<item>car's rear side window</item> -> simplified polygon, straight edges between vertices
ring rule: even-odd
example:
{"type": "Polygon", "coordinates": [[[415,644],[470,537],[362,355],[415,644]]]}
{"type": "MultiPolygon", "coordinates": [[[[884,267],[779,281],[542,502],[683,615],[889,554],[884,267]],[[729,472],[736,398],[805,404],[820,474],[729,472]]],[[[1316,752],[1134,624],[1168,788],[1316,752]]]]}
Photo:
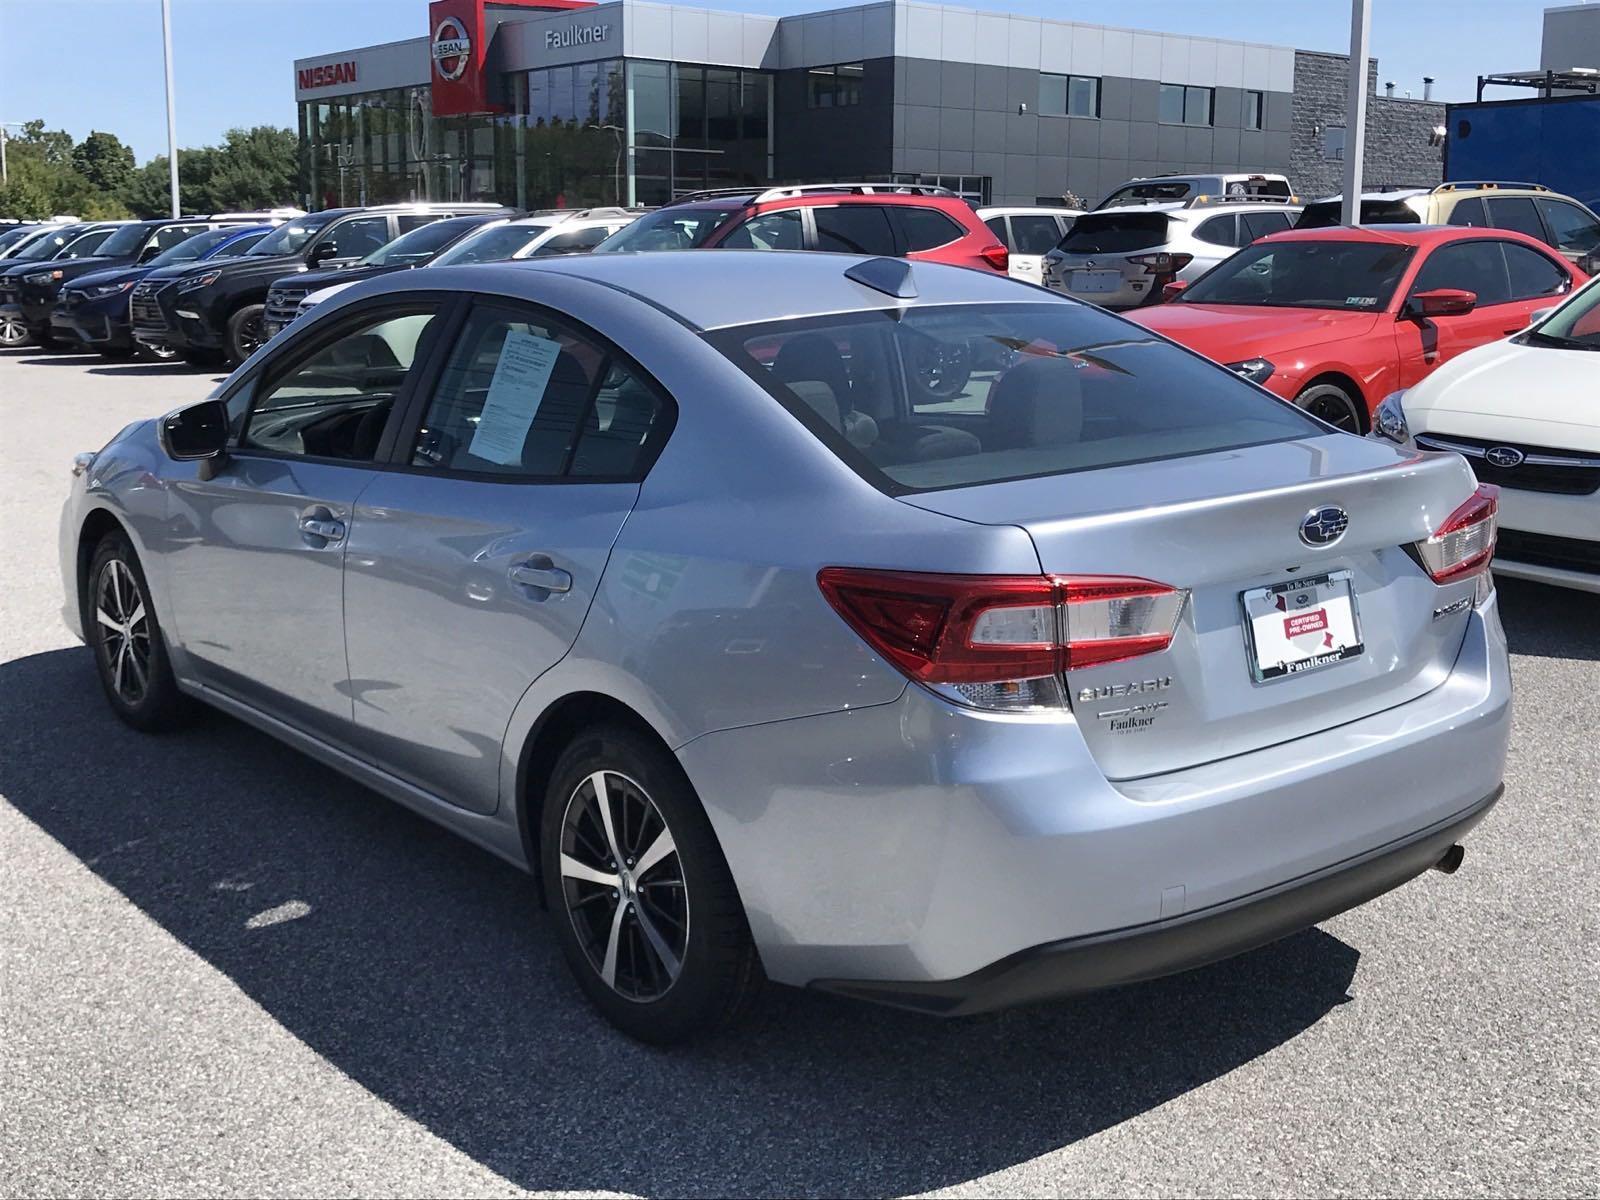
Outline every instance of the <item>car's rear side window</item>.
{"type": "Polygon", "coordinates": [[[884,206],[864,204],[815,207],[814,212],[818,250],[891,257],[898,253],[895,236],[884,206]]]}
{"type": "Polygon", "coordinates": [[[730,329],[707,334],[708,340],[762,385],[838,456],[879,487],[894,493],[941,489],[1204,453],[1325,433],[1323,427],[1257,388],[1132,324],[1087,307],[1060,303],[914,307],[902,313],[867,312],[730,329]]]}
{"type": "Polygon", "coordinates": [[[964,235],[965,230],[947,215],[932,208],[903,205],[888,209],[892,220],[898,223],[906,252],[926,251],[951,243],[964,235]]]}
{"type": "Polygon", "coordinates": [[[1547,241],[1547,235],[1532,199],[1525,196],[1491,197],[1486,201],[1490,219],[1495,227],[1509,229],[1524,233],[1541,241],[1547,241]]]}

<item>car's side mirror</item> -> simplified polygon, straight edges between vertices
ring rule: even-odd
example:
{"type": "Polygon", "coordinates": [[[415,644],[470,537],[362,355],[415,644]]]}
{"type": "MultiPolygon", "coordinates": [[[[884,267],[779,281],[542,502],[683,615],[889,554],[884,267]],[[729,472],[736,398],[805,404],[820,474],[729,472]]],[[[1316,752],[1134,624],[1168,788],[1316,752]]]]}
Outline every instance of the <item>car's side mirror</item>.
{"type": "Polygon", "coordinates": [[[1472,312],[1478,302],[1476,293],[1463,289],[1437,288],[1411,294],[1405,305],[1404,316],[1416,318],[1431,318],[1466,314],[1472,312]]]}
{"type": "Polygon", "coordinates": [[[159,430],[162,447],[169,457],[179,461],[220,459],[226,452],[229,429],[227,407],[219,400],[205,400],[170,413],[161,419],[159,430]]]}
{"type": "Polygon", "coordinates": [[[1555,312],[1555,306],[1550,306],[1533,311],[1529,318],[1529,326],[1537,325],[1545,320],[1555,312]]]}
{"type": "Polygon", "coordinates": [[[337,256],[337,246],[332,242],[321,242],[311,249],[308,261],[311,267],[315,268],[337,256]]]}
{"type": "Polygon", "coordinates": [[[1160,299],[1164,302],[1174,300],[1188,285],[1188,281],[1176,280],[1163,285],[1160,299]]]}

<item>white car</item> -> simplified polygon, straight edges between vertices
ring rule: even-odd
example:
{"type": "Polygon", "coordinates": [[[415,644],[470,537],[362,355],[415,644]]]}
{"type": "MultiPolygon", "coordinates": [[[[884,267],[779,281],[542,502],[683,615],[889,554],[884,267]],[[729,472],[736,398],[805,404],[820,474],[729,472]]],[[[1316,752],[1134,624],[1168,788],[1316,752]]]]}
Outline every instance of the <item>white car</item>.
{"type": "Polygon", "coordinates": [[[1500,487],[1498,543],[1493,565],[1496,573],[1600,594],[1600,400],[1594,387],[1600,349],[1600,286],[1592,282],[1550,313],[1537,317],[1528,329],[1508,339],[1485,344],[1452,359],[1411,389],[1390,395],[1378,406],[1373,433],[1424,450],[1457,452],[1465,457],[1480,481],[1500,487]]]}
{"type": "Polygon", "coordinates": [[[1043,259],[1069,231],[1082,210],[1065,207],[1030,206],[999,206],[978,208],[977,215],[1010,252],[1008,272],[1011,277],[1035,284],[1043,284],[1043,259]]]}

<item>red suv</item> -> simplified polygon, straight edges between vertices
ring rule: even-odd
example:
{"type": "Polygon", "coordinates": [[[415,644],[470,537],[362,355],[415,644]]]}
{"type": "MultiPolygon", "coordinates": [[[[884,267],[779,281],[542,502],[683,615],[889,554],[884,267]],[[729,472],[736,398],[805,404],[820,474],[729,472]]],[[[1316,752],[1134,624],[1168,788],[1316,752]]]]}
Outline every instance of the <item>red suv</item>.
{"type": "Polygon", "coordinates": [[[599,245],[594,252],[719,248],[824,251],[925,260],[1006,274],[1010,254],[965,201],[946,189],[912,185],[832,184],[693,193],[643,216],[599,245]]]}
{"type": "Polygon", "coordinates": [[[1370,429],[1371,413],[1389,393],[1412,386],[1454,355],[1526,329],[1536,311],[1556,304],[1587,277],[1546,244],[1512,230],[1411,224],[1293,230],[1257,240],[1189,284],[1167,284],[1168,303],[1127,313],[1128,318],[1217,361],[1338,427],[1361,434],[1370,429]]]}

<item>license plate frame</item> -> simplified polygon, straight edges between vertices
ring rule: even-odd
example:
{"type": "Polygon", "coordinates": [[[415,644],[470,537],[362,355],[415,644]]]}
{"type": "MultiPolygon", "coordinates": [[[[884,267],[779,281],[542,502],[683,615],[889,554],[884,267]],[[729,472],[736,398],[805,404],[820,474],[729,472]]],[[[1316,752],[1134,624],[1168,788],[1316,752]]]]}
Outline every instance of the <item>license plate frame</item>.
{"type": "Polygon", "coordinates": [[[1246,590],[1239,595],[1247,661],[1255,684],[1268,684],[1338,665],[1364,655],[1358,600],[1352,571],[1345,569],[1246,590]],[[1337,622],[1329,619],[1327,608],[1329,600],[1347,600],[1350,641],[1340,642],[1324,653],[1307,653],[1294,660],[1280,659],[1274,664],[1263,664],[1264,648],[1258,640],[1256,622],[1281,619],[1275,613],[1281,611],[1285,622],[1284,639],[1290,638],[1288,622],[1293,619],[1287,602],[1282,610],[1271,608],[1256,612],[1251,603],[1286,596],[1303,595],[1307,593],[1317,594],[1320,606],[1314,609],[1309,602],[1301,606],[1300,616],[1310,618],[1322,615],[1323,625],[1305,630],[1307,635],[1323,632],[1330,638],[1337,622]]]}
{"type": "Polygon", "coordinates": [[[1112,269],[1091,269],[1077,268],[1070,271],[1068,277],[1068,290],[1074,294],[1095,295],[1103,295],[1119,291],[1123,285],[1123,277],[1120,271],[1112,269]],[[1098,286],[1103,282],[1107,286],[1098,286]]]}

